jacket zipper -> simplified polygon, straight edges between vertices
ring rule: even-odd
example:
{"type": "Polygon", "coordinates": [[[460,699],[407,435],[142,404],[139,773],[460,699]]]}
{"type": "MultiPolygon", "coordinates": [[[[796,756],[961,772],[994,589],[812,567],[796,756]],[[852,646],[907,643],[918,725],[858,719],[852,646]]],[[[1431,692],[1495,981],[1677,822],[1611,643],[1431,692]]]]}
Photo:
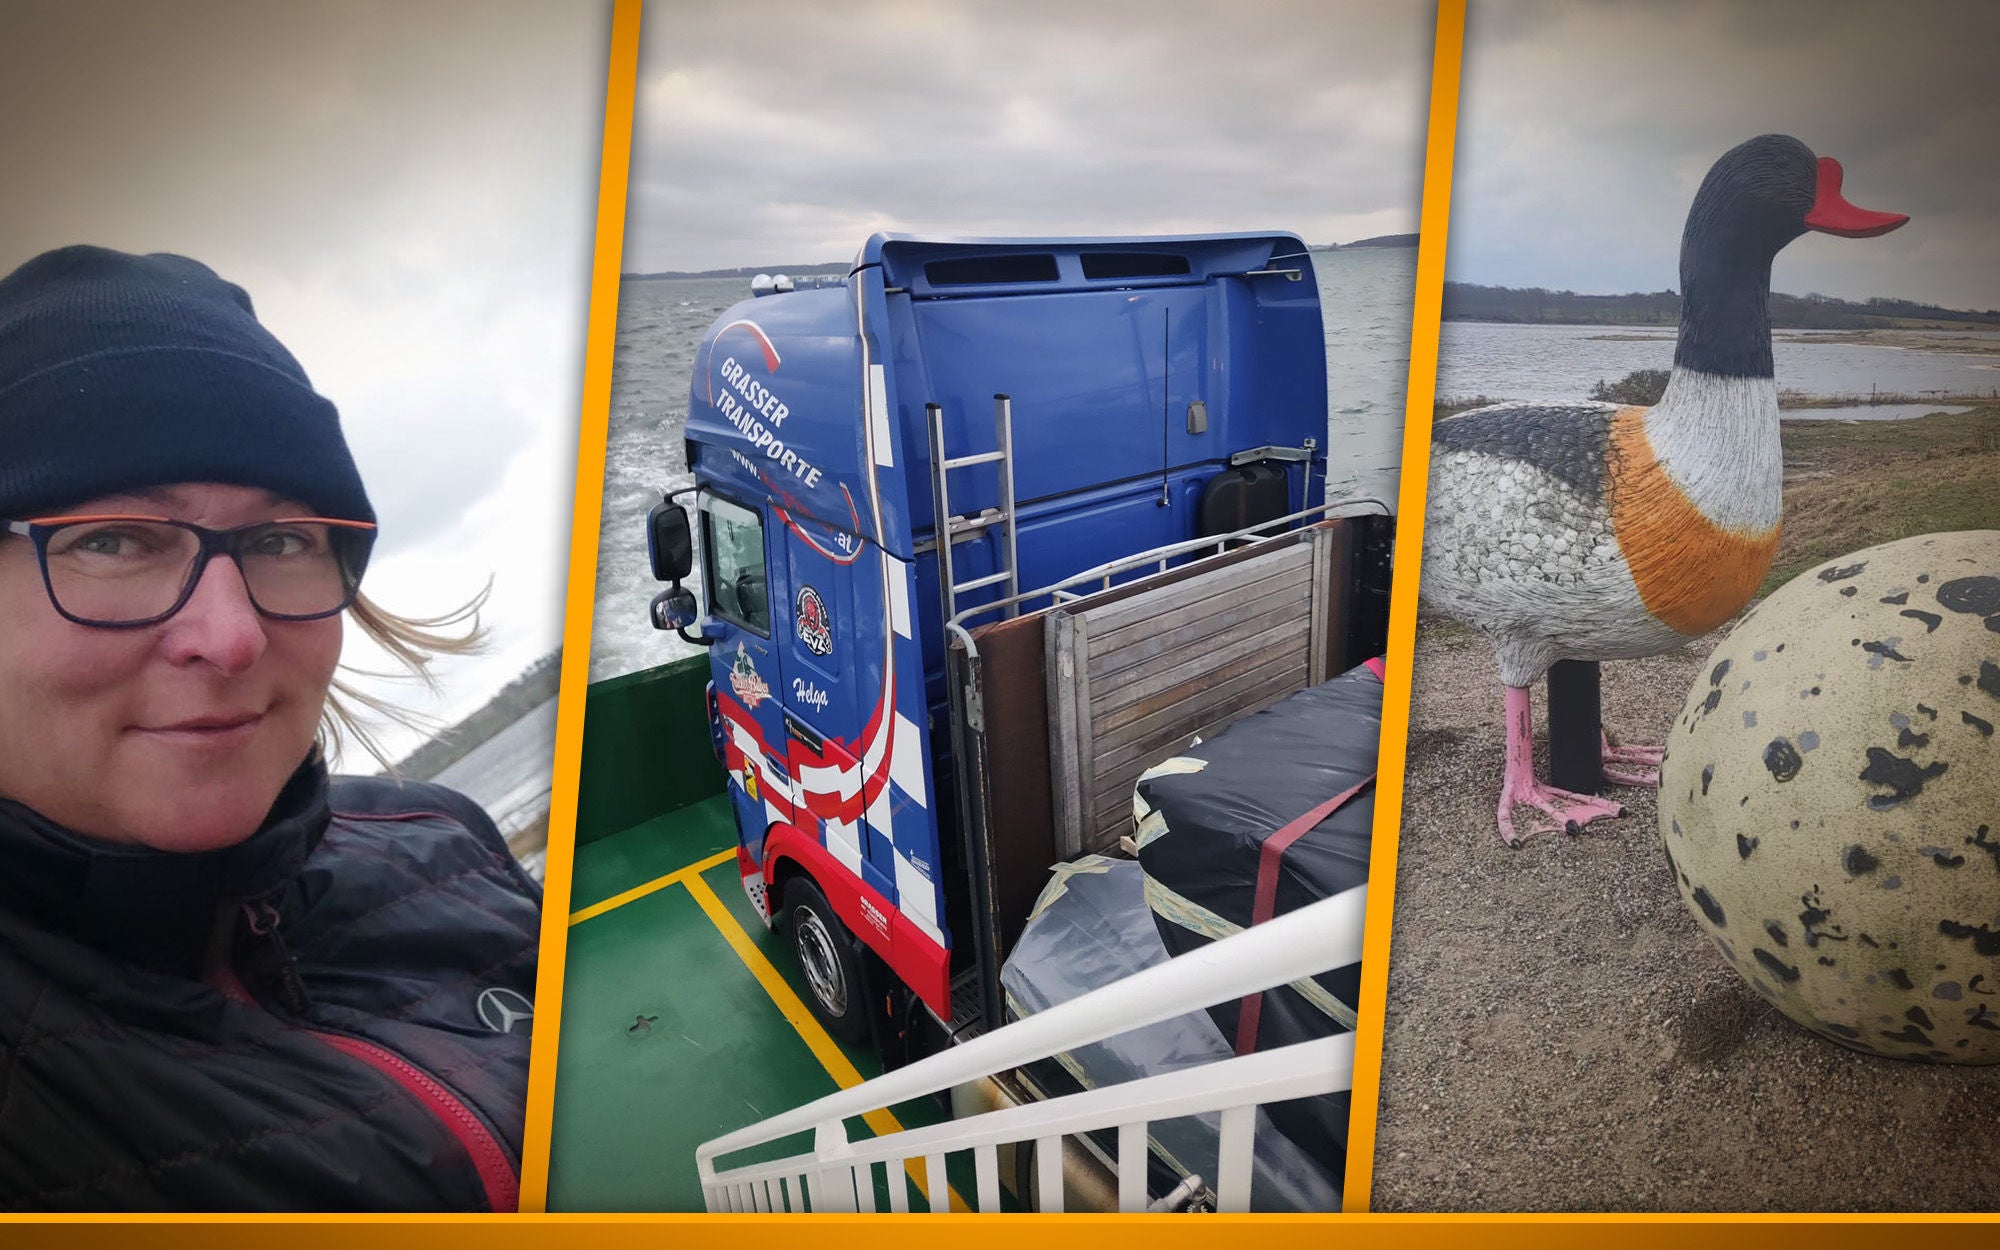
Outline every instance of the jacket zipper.
{"type": "Polygon", "coordinates": [[[388,1049],[352,1036],[310,1029],[311,1035],[334,1049],[373,1066],[391,1078],[447,1127],[472,1159],[481,1180],[491,1211],[512,1212],[518,1210],[519,1180],[506,1151],[480,1119],[436,1078],[388,1049]]]}
{"type": "MultiPolygon", "coordinates": [[[[473,1162],[491,1211],[516,1212],[519,1201],[519,1178],[504,1146],[470,1108],[435,1077],[389,1049],[350,1035],[306,1027],[271,1013],[248,989],[227,960],[215,967],[211,982],[228,997],[271,1014],[287,1027],[306,1033],[328,1047],[371,1066],[386,1076],[447,1129],[473,1162]]],[[[280,940],[286,997],[299,1005],[295,1014],[303,1015],[304,997],[292,959],[280,940]]],[[[245,903],[245,914],[253,933],[277,939],[277,914],[267,903],[268,922],[245,903]]]]}

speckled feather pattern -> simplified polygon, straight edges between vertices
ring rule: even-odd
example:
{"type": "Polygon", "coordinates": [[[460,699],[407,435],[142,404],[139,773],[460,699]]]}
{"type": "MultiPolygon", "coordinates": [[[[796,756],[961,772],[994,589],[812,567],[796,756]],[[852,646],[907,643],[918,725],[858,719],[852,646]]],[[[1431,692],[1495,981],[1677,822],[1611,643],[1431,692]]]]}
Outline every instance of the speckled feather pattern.
{"type": "Polygon", "coordinates": [[[1432,441],[1439,448],[1518,460],[1545,473],[1590,499],[1604,494],[1606,453],[1612,405],[1593,403],[1550,405],[1508,403],[1472,410],[1436,424],[1432,441]]]}
{"type": "Polygon", "coordinates": [[[1558,658],[1617,659],[1658,653],[1680,642],[1679,634],[1647,613],[1615,536],[1603,488],[1603,455],[1616,405],[1587,403],[1570,405],[1500,405],[1440,421],[1432,460],[1420,594],[1429,605],[1487,632],[1496,647],[1502,679],[1507,685],[1529,686],[1558,658]],[[1579,449],[1588,449],[1599,465],[1595,477],[1579,469],[1579,449]],[[1508,438],[1503,427],[1516,422],[1531,434],[1508,438]]]}
{"type": "Polygon", "coordinates": [[[1769,379],[1718,377],[1682,367],[1675,369],[1660,404],[1649,410],[1595,403],[1495,405],[1438,422],[1434,442],[1421,595],[1429,605],[1481,629],[1493,640],[1505,684],[1533,684],[1557,659],[1610,660],[1661,654],[1733,614],[1747,601],[1768,565],[1781,509],[1782,456],[1778,444],[1775,384],[1769,379]]]}

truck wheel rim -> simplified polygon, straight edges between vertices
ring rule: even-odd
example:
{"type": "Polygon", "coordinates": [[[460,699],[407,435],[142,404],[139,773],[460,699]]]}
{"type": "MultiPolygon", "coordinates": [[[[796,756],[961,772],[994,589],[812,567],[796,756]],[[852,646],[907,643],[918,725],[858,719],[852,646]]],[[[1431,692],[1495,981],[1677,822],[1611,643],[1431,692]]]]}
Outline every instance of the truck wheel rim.
{"type": "Polygon", "coordinates": [[[813,995],[830,1016],[844,1016],[847,1003],[844,981],[832,936],[817,914],[806,908],[799,908],[793,914],[795,945],[801,966],[813,995]]]}

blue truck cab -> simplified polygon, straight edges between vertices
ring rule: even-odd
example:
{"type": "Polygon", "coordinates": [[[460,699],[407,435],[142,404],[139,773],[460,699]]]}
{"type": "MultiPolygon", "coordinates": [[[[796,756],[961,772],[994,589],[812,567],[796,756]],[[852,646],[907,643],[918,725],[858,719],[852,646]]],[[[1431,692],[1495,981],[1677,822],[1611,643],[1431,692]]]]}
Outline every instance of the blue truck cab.
{"type": "MultiPolygon", "coordinates": [[[[998,1015],[997,969],[1034,887],[1061,854],[1052,838],[998,846],[995,823],[1050,823],[1050,799],[994,790],[978,672],[966,666],[978,631],[1159,576],[1183,576],[1248,528],[1296,529],[1344,509],[1326,498],[1328,413],[1324,333],[1311,255],[1296,236],[1254,233],[1163,238],[966,239],[872,236],[838,284],[764,294],[730,308],[703,337],[695,357],[685,444],[696,485],[661,502],[648,522],[657,575],[675,584],[655,602],[655,623],[710,647],[712,743],[730,777],[742,882],[760,916],[789,926],[813,1008],[836,1035],[874,1039],[892,1059],[924,1016],[948,1032],[998,1015]],[[681,587],[697,530],[704,603],[681,587]],[[1089,573],[1089,585],[1038,594],[1089,573]]],[[[1388,509],[1359,504],[1340,536],[1340,655],[1374,654],[1386,629],[1388,509]]],[[[1052,730],[999,744],[1046,770],[1052,730]]],[[[1030,697],[1045,675],[1010,678],[1030,697]]]]}

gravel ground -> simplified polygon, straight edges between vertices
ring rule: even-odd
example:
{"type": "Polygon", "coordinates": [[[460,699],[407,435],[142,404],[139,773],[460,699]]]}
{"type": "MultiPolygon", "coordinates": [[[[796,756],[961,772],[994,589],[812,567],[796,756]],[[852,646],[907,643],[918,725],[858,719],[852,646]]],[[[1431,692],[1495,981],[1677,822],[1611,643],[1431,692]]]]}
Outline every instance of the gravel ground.
{"type": "MultiPolygon", "coordinates": [[[[1504,750],[1500,689],[1490,648],[1481,636],[1445,620],[1420,620],[1390,973],[1372,1210],[1507,1211],[1996,1210],[2000,1200],[2000,1068],[1929,1067],[1846,1051],[1805,1032],[1754,994],[1695,927],[1673,886],[1656,836],[1653,792],[1614,788],[1628,813],[1571,837],[1545,836],[1512,851],[1498,841],[1494,821],[1504,750]]],[[[1602,666],[1604,720],[1616,736],[1661,742],[1720,631],[1667,656],[1602,666]]],[[[1536,692],[1537,728],[1546,729],[1541,689],[1536,692]]]]}

